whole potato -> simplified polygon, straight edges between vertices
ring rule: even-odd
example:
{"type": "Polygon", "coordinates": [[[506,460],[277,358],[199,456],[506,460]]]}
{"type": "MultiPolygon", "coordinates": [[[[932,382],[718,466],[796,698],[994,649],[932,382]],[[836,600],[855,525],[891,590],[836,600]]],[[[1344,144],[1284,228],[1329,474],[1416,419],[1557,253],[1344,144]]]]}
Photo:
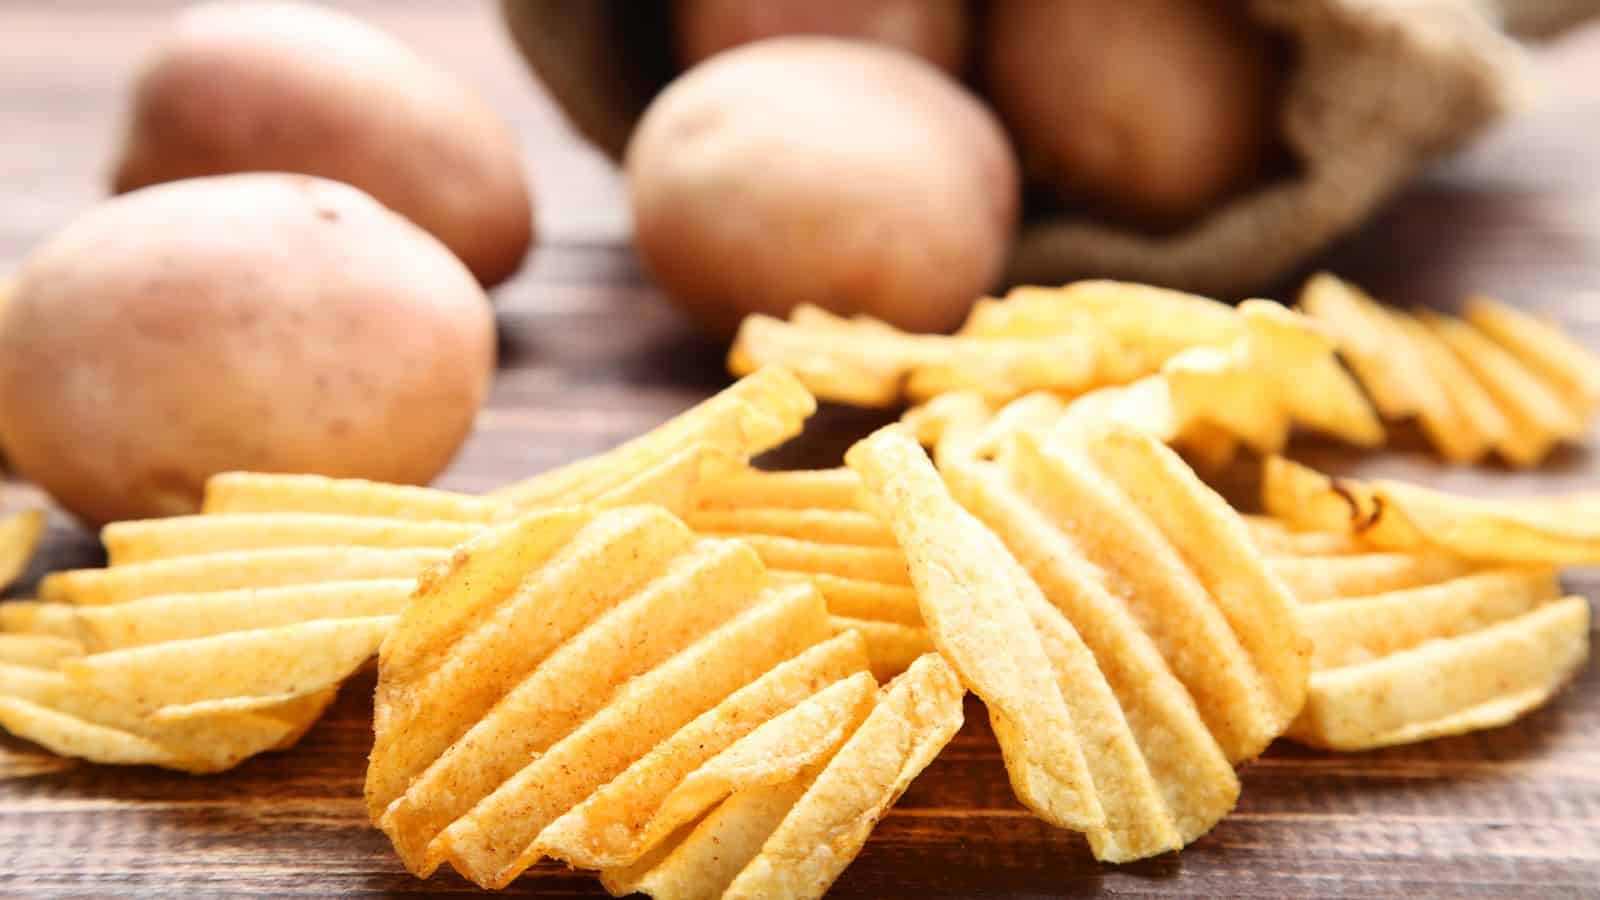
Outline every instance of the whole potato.
{"type": "Polygon", "coordinates": [[[279,171],[312,174],[353,184],[432,233],[465,262],[482,284],[494,285],[517,271],[533,240],[531,200],[514,137],[504,122],[473,92],[387,35],[350,16],[327,8],[289,3],[207,4],[187,8],[137,81],[126,142],[112,182],[116,193],[188,177],[248,171],[279,171]]]}
{"type": "Polygon", "coordinates": [[[782,314],[806,301],[846,314],[865,313],[916,331],[947,330],[1000,275],[1018,217],[1018,173],[998,122],[976,99],[935,68],[904,52],[863,43],[814,36],[766,40],[718,55],[670,84],[646,110],[624,158],[638,250],[645,266],[681,305],[715,332],[730,333],[745,313],[782,314]]]}
{"type": "Polygon", "coordinates": [[[959,73],[965,62],[969,24],[965,0],[676,0],[674,18],[677,58],[686,69],[723,50],[771,37],[806,34],[862,39],[895,46],[917,55],[950,73],[959,73]]]}
{"type": "Polygon", "coordinates": [[[105,202],[38,247],[23,263],[0,323],[0,446],[18,472],[33,480],[87,524],[194,511],[207,476],[228,470],[303,472],[425,484],[444,468],[469,432],[492,373],[495,345],[491,308],[472,275],[440,242],[352,186],[308,176],[260,173],[186,180],[144,189],[105,202]]]}
{"type": "Polygon", "coordinates": [[[1117,2],[998,0],[991,6],[985,64],[988,93],[1021,146],[1028,169],[1063,192],[1099,204],[1115,213],[1159,225],[1173,225],[1207,211],[1258,173],[1271,143],[1277,77],[1270,38],[1244,20],[1239,4],[1225,0],[1121,0],[1117,2]]]}

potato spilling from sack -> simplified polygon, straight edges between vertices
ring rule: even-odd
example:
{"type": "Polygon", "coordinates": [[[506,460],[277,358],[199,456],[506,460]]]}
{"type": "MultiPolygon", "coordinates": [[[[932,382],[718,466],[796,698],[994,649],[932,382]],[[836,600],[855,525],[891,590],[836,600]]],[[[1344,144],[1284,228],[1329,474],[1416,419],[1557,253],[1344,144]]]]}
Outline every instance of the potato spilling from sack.
{"type": "Polygon", "coordinates": [[[720,54],[673,83],[653,101],[628,146],[625,165],[634,215],[635,239],[642,261],[671,296],[706,327],[730,335],[746,312],[786,315],[796,304],[813,303],[842,314],[861,312],[917,332],[952,328],[974,298],[999,279],[1016,221],[1019,200],[1016,167],[997,121],[978,101],[940,71],[904,53],[866,44],[816,37],[771,39],[720,54]]]}
{"type": "Polygon", "coordinates": [[[24,261],[0,325],[0,440],[10,464],[87,524],[194,512],[207,477],[230,470],[302,472],[415,484],[430,482],[450,461],[472,426],[494,365],[494,327],[488,302],[472,275],[442,244],[355,188],[306,175],[244,174],[162,184],[106,201],[39,247],[24,261]]]}
{"type": "Polygon", "coordinates": [[[320,6],[291,3],[206,3],[180,13],[170,37],[159,48],[137,81],[126,142],[112,182],[118,194],[163,181],[249,171],[272,171],[311,174],[353,184],[429,232],[456,254],[485,286],[503,281],[518,269],[534,237],[530,194],[513,134],[497,114],[467,88],[384,33],[351,16],[320,6]]]}

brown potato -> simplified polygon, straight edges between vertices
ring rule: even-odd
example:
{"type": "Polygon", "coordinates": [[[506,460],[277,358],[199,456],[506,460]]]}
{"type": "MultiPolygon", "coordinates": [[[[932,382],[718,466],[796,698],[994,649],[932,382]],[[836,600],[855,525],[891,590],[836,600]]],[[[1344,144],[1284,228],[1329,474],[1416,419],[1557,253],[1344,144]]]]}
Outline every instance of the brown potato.
{"type": "Polygon", "coordinates": [[[746,312],[782,316],[799,303],[815,303],[837,313],[865,313],[911,331],[940,331],[954,326],[977,296],[998,280],[1016,223],[1019,202],[1016,164],[997,121],[976,99],[933,67],[902,51],[828,37],[774,38],[721,54],[681,77],[658,96],[639,123],[625,159],[638,250],[645,265],[682,306],[713,330],[729,334],[746,312]]]}
{"type": "Polygon", "coordinates": [[[677,58],[686,69],[723,50],[771,37],[809,34],[861,39],[895,46],[921,57],[950,73],[959,73],[966,59],[969,22],[965,0],[750,0],[676,0],[674,20],[677,58]]]}
{"type": "Polygon", "coordinates": [[[432,233],[463,260],[483,285],[494,285],[516,272],[534,239],[531,200],[515,139],[506,124],[471,90],[385,34],[346,14],[325,8],[288,3],[206,4],[185,10],[138,80],[125,146],[112,183],[117,193],[181,178],[249,171],[279,171],[312,174],[353,184],[432,233]]]}
{"type": "Polygon", "coordinates": [[[491,308],[471,274],[440,242],[353,187],[309,176],[259,173],[186,180],[144,189],[107,201],[60,232],[25,259],[0,325],[0,445],[14,466],[87,524],[195,511],[207,476],[226,470],[302,472],[410,483],[427,483],[448,463],[469,431],[491,375],[495,348],[491,308]]]}
{"type": "Polygon", "coordinates": [[[1066,194],[1095,203],[1115,213],[1157,225],[1174,225],[1210,209],[1258,173],[1270,145],[1277,77],[1270,38],[1244,20],[1237,4],[1221,0],[1121,0],[1117,2],[1048,2],[1044,0],[998,0],[991,9],[985,64],[988,93],[1021,146],[1028,170],[1066,194]]]}

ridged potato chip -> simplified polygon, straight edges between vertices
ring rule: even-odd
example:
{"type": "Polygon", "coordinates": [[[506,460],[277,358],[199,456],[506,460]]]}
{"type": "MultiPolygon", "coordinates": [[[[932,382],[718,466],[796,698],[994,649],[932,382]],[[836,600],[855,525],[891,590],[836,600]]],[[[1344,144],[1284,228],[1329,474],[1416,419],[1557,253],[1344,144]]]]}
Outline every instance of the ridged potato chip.
{"type": "Polygon", "coordinates": [[[904,550],[934,644],[988,707],[1018,799],[1052,824],[1086,832],[1098,858],[1122,862],[1180,848],[1204,833],[1234,806],[1239,787],[1232,764],[1253,758],[1295,718],[1305,695],[1311,650],[1296,621],[1293,601],[1251,541],[1249,529],[1160,442],[1132,431],[1101,429],[1076,442],[1043,446],[1022,431],[994,461],[961,455],[941,462],[943,479],[907,432],[897,426],[882,430],[850,449],[846,462],[862,475],[874,511],[888,523],[904,550]]]}
{"type": "MultiPolygon", "coordinates": [[[[1303,743],[1338,750],[1366,750],[1500,726],[1547,702],[1582,667],[1588,656],[1589,609],[1584,598],[1563,597],[1554,571],[1548,567],[1522,566],[1433,572],[1413,583],[1369,592],[1301,594],[1300,618],[1315,647],[1310,688],[1305,707],[1287,735],[1303,743]]],[[[1298,562],[1307,574],[1362,556],[1303,556],[1298,562]]],[[[1340,575],[1323,574],[1321,584],[1338,583],[1340,575]]]]}
{"type": "Polygon", "coordinates": [[[1600,495],[1581,494],[1534,498],[1478,498],[1454,495],[1412,484],[1388,480],[1364,481],[1328,476],[1277,456],[1266,460],[1262,485],[1262,502],[1269,513],[1295,527],[1354,535],[1374,547],[1410,554],[1432,553],[1480,563],[1568,565],[1587,565],[1600,562],[1600,495]]]}
{"type": "Polygon", "coordinates": [[[505,504],[493,500],[430,488],[310,475],[235,472],[218,474],[207,480],[202,508],[202,514],[297,513],[328,514],[410,520],[486,523],[505,515],[505,504]]]}
{"type": "MultiPolygon", "coordinates": [[[[366,788],[369,810],[412,872],[425,876],[445,861],[481,886],[502,887],[543,856],[601,870],[632,867],[659,845],[743,791],[787,783],[844,756],[881,709],[858,632],[836,631],[820,595],[808,582],[774,580],[751,547],[739,541],[698,536],[662,507],[540,511],[485,533],[462,547],[453,566],[426,579],[381,654],[375,740],[366,788]]],[[[904,783],[886,773],[873,795],[892,800],[904,783]]],[[[941,727],[934,751],[954,732],[941,727]]],[[[952,689],[957,726],[961,691],[952,689]]],[[[913,776],[927,761],[914,752],[913,776]]],[[[801,866],[805,878],[825,877],[801,866]]],[[[859,845],[837,860],[840,869],[859,845]]]]}
{"type": "Polygon", "coordinates": [[[848,469],[768,472],[747,468],[705,485],[684,520],[698,533],[740,539],[754,548],[775,577],[807,579],[821,591],[839,628],[858,628],[866,639],[874,675],[883,681],[897,674],[932,647],[922,624],[916,596],[909,583],[904,557],[887,526],[858,506],[859,475],[848,469]]]}
{"type": "Polygon", "coordinates": [[[1415,418],[1445,460],[1474,463],[1494,451],[1512,466],[1530,466],[1542,461],[1557,444],[1581,440],[1600,405],[1600,360],[1545,322],[1483,297],[1468,302],[1465,320],[1430,312],[1410,313],[1383,306],[1352,285],[1325,273],[1312,277],[1302,289],[1298,305],[1339,340],[1341,351],[1381,413],[1388,419],[1415,418]]]}
{"type": "Polygon", "coordinates": [[[589,457],[498,489],[489,497],[523,511],[534,507],[570,505],[608,506],[654,503],[681,512],[689,502],[696,484],[722,467],[736,465],[797,435],[815,408],[815,400],[795,376],[775,365],[752,371],[729,388],[641,436],[604,453],[589,457]]]}

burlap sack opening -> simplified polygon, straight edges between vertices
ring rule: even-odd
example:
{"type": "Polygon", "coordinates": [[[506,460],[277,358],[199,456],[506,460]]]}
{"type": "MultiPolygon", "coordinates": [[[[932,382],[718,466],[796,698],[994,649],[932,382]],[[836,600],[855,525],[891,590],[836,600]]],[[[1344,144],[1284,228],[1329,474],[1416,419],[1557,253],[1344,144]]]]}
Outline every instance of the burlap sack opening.
{"type": "MultiPolygon", "coordinates": [[[[1242,296],[1283,274],[1359,222],[1428,160],[1462,144],[1517,103],[1526,81],[1520,48],[1499,30],[1499,6],[1472,0],[1248,0],[1257,20],[1284,35],[1295,49],[1279,113],[1279,136],[1296,163],[1293,174],[1233,199],[1179,232],[1156,236],[1082,218],[1029,217],[1019,236],[1009,276],[1013,282],[1056,283],[1083,277],[1120,277],[1222,296],[1242,296]]],[[[521,51],[580,133],[614,159],[621,156],[632,128],[650,99],[674,74],[667,4],[658,0],[504,0],[505,16],[521,51]]],[[[1593,4],[1594,0],[1565,0],[1565,5],[1593,4]]]]}

